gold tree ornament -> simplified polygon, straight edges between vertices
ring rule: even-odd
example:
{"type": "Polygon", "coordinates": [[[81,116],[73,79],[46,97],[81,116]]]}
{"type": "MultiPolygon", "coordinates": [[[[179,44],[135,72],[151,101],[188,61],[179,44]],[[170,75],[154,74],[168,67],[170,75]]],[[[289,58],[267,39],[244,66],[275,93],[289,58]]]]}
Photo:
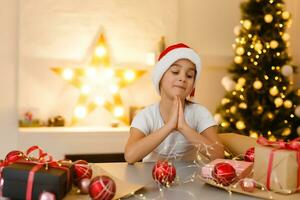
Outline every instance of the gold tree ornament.
{"type": "Polygon", "coordinates": [[[236,64],[241,64],[243,62],[243,58],[240,56],[235,56],[234,61],[236,64]]]}
{"type": "Polygon", "coordinates": [[[283,99],[281,97],[277,97],[276,99],[275,97],[274,103],[277,108],[281,106],[282,106],[283,102],[283,99]]]}
{"type": "Polygon", "coordinates": [[[288,11],[284,11],[283,13],[282,11],[282,18],[286,20],[288,20],[290,17],[290,13],[288,11]]]}
{"type": "Polygon", "coordinates": [[[246,128],[245,123],[242,121],[237,121],[236,123],[236,127],[238,130],[242,130],[246,128]]]}
{"type": "Polygon", "coordinates": [[[279,92],[278,88],[276,86],[272,86],[274,87],[270,88],[269,92],[272,96],[276,96],[279,92]]]}
{"type": "Polygon", "coordinates": [[[276,49],[277,48],[279,44],[276,40],[272,40],[270,43],[270,47],[273,49],[276,49]]]}
{"type": "Polygon", "coordinates": [[[126,87],[134,82],[146,72],[146,70],[133,69],[127,68],[118,68],[111,66],[110,61],[108,47],[104,35],[101,33],[94,48],[88,64],[84,67],[71,68],[53,67],[51,70],[60,76],[66,81],[77,88],[80,93],[75,107],[73,111],[71,125],[75,125],[86,117],[92,112],[99,107],[103,107],[111,113],[115,119],[124,122],[127,126],[129,123],[129,119],[126,114],[124,105],[120,94],[120,90],[126,87]]]}
{"type": "Polygon", "coordinates": [[[243,27],[248,30],[251,28],[252,24],[250,20],[247,19],[243,21],[243,27]]]}
{"type": "Polygon", "coordinates": [[[283,103],[285,108],[291,108],[293,105],[291,100],[285,100],[284,103],[283,103]]]}
{"type": "Polygon", "coordinates": [[[264,21],[267,23],[271,23],[273,20],[273,16],[270,14],[266,14],[264,17],[264,21]]]}
{"type": "Polygon", "coordinates": [[[253,85],[254,89],[258,90],[262,88],[262,82],[259,80],[255,80],[257,81],[254,81],[253,85]]]}

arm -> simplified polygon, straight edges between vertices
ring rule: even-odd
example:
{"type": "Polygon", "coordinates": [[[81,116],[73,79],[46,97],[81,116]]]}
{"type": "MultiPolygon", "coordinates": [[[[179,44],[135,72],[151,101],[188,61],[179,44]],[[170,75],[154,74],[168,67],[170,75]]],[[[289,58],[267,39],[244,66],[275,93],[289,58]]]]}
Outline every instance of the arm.
{"type": "Polygon", "coordinates": [[[130,135],[125,148],[125,160],[130,164],[132,164],[140,160],[150,153],[151,152],[167,137],[172,130],[173,129],[169,126],[166,125],[154,132],[146,136],[139,129],[135,128],[131,128],[130,131],[130,135]]]}
{"type": "Polygon", "coordinates": [[[131,127],[130,131],[130,135],[125,148],[125,160],[129,163],[131,164],[136,162],[140,160],[153,151],[173,130],[177,128],[178,114],[179,102],[175,99],[173,102],[173,104],[171,116],[167,123],[161,128],[150,134],[146,136],[143,132],[136,128],[131,127]]]}

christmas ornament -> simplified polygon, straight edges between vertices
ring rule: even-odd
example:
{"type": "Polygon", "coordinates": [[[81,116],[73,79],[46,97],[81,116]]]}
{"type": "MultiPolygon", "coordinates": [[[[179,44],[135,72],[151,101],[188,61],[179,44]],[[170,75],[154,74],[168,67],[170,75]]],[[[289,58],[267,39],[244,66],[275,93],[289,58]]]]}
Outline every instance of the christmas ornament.
{"type": "Polygon", "coordinates": [[[296,112],[294,112],[296,116],[300,118],[300,105],[298,105],[297,107],[296,105],[295,111],[296,112]]]}
{"type": "Polygon", "coordinates": [[[243,25],[245,29],[249,30],[250,29],[252,24],[250,20],[244,20],[243,25]]]}
{"type": "Polygon", "coordinates": [[[276,40],[272,40],[270,43],[270,47],[273,49],[276,49],[277,48],[279,44],[276,40]]]}
{"type": "Polygon", "coordinates": [[[233,31],[236,36],[238,36],[240,33],[240,26],[238,25],[236,26],[235,26],[233,31]]]}
{"type": "Polygon", "coordinates": [[[242,121],[237,121],[236,123],[236,127],[238,130],[242,130],[246,128],[245,123],[242,121]]]}
{"type": "Polygon", "coordinates": [[[290,13],[288,11],[284,11],[283,13],[282,11],[282,18],[286,20],[288,20],[290,17],[290,13]]]}
{"type": "Polygon", "coordinates": [[[262,46],[261,42],[257,42],[254,46],[254,49],[257,51],[261,51],[263,48],[263,44],[262,46]]]}
{"type": "Polygon", "coordinates": [[[270,14],[266,14],[264,17],[264,21],[267,23],[271,23],[273,20],[273,16],[270,14]]]}
{"type": "Polygon", "coordinates": [[[39,199],[40,200],[55,200],[56,198],[55,194],[54,194],[50,192],[44,191],[40,194],[39,199]]]}
{"type": "Polygon", "coordinates": [[[281,73],[285,76],[289,76],[293,74],[293,70],[292,66],[288,65],[284,65],[281,69],[281,73]]]}
{"type": "Polygon", "coordinates": [[[225,90],[230,91],[234,89],[236,83],[230,78],[230,77],[226,76],[222,78],[221,83],[225,89],[225,90]]]}
{"type": "Polygon", "coordinates": [[[284,41],[288,41],[290,39],[290,35],[288,33],[284,33],[282,36],[282,38],[284,41]]]}
{"type": "Polygon", "coordinates": [[[212,174],[212,176],[216,182],[225,186],[227,186],[231,184],[235,179],[236,177],[236,172],[233,166],[228,163],[220,162],[215,165],[212,174]]]}
{"type": "Polygon", "coordinates": [[[292,106],[293,105],[291,100],[285,100],[284,103],[283,103],[285,108],[291,108],[292,106]]]}
{"type": "Polygon", "coordinates": [[[240,56],[235,56],[234,58],[234,62],[237,64],[241,64],[243,62],[243,58],[240,56]]]}
{"type": "Polygon", "coordinates": [[[217,112],[214,116],[214,120],[215,120],[217,124],[220,124],[222,120],[222,118],[220,114],[218,113],[217,112]]]}
{"type": "Polygon", "coordinates": [[[254,80],[253,87],[257,90],[258,90],[262,88],[262,82],[258,80],[256,80],[255,82],[254,80]]]}
{"type": "Polygon", "coordinates": [[[168,162],[169,161],[157,161],[153,168],[152,172],[152,176],[154,180],[164,186],[169,186],[174,180],[176,176],[176,170],[173,164],[168,162]]]}
{"type": "Polygon", "coordinates": [[[282,98],[278,97],[276,99],[275,97],[274,103],[277,108],[281,106],[282,106],[283,102],[282,98]]]}
{"type": "Polygon", "coordinates": [[[27,158],[26,157],[23,152],[16,150],[10,152],[6,155],[5,160],[5,161],[7,164],[11,164],[14,163],[19,160],[23,159],[27,158]]]}
{"type": "Polygon", "coordinates": [[[245,52],[244,48],[242,47],[238,47],[236,50],[236,54],[240,56],[244,54],[245,52]]]}
{"type": "Polygon", "coordinates": [[[240,77],[237,82],[239,83],[237,84],[241,84],[239,85],[244,86],[246,82],[246,79],[244,77],[240,77]]]}
{"type": "Polygon", "coordinates": [[[285,128],[282,133],[281,135],[283,136],[287,136],[291,134],[291,129],[289,128],[285,128]]]}
{"type": "Polygon", "coordinates": [[[276,96],[279,92],[277,87],[275,86],[274,86],[270,88],[269,92],[272,96],[276,96]]]}
{"type": "Polygon", "coordinates": [[[250,147],[252,148],[249,148],[246,152],[244,156],[244,160],[250,162],[254,162],[255,151],[254,153],[255,150],[254,147],[250,147]]]}
{"type": "Polygon", "coordinates": [[[111,200],[114,196],[116,192],[116,185],[115,183],[110,177],[106,176],[102,175],[104,176],[97,176],[92,179],[89,186],[89,193],[90,197],[94,200],[111,200]]]}
{"type": "Polygon", "coordinates": [[[271,112],[268,112],[267,115],[268,119],[271,120],[275,117],[274,116],[271,112]]]}
{"type": "Polygon", "coordinates": [[[74,164],[74,176],[75,176],[74,178],[75,184],[78,184],[80,180],[85,179],[83,178],[88,178],[89,180],[92,176],[92,170],[87,161],[83,160],[77,160],[74,164]]]}
{"type": "Polygon", "coordinates": [[[246,179],[242,179],[240,182],[240,187],[241,187],[243,191],[249,192],[253,192],[255,188],[255,182],[254,180],[249,178],[244,178],[246,179]]]}
{"type": "Polygon", "coordinates": [[[55,116],[57,117],[49,118],[48,121],[48,126],[51,127],[60,127],[65,125],[65,119],[61,116],[55,116]]]}
{"type": "Polygon", "coordinates": [[[80,180],[78,184],[79,192],[79,193],[84,194],[88,194],[89,192],[89,187],[91,180],[88,178],[84,178],[80,180]]]}
{"type": "Polygon", "coordinates": [[[242,109],[247,109],[247,104],[243,102],[241,103],[240,103],[238,107],[242,109]]]}

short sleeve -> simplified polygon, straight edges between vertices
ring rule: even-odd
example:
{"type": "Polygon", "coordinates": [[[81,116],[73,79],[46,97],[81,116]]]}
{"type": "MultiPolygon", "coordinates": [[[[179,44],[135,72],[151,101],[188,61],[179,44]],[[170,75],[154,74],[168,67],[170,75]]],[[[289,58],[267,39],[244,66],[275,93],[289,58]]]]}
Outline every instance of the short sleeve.
{"type": "Polygon", "coordinates": [[[201,133],[201,132],[210,127],[216,125],[216,123],[212,115],[208,109],[203,106],[198,105],[196,111],[195,116],[196,114],[195,118],[197,122],[197,127],[196,125],[197,132],[201,133]]]}
{"type": "Polygon", "coordinates": [[[137,114],[134,118],[131,124],[131,127],[137,128],[138,129],[146,135],[150,134],[149,133],[149,128],[150,130],[147,118],[146,111],[144,110],[142,110],[137,113],[137,114]]]}

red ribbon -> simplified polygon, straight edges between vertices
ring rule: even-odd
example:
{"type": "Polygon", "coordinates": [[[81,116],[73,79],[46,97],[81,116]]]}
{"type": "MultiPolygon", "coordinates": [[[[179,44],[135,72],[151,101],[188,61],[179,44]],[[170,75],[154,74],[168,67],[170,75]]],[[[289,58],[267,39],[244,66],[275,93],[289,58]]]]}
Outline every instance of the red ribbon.
{"type": "Polygon", "coordinates": [[[26,155],[29,159],[30,160],[23,161],[19,161],[16,163],[29,164],[27,163],[36,165],[30,170],[27,182],[26,196],[26,200],[31,200],[32,198],[32,194],[34,179],[35,173],[44,166],[45,166],[47,170],[49,166],[50,167],[63,170],[67,172],[67,186],[69,185],[70,181],[70,172],[68,167],[61,166],[58,162],[53,160],[52,156],[49,155],[42,149],[38,146],[32,146],[26,151],[26,155]],[[35,151],[38,151],[38,157],[29,157],[30,154],[35,151]],[[49,158],[46,160],[47,156],[49,158]]]}
{"type": "Polygon", "coordinates": [[[273,142],[268,140],[262,136],[257,139],[257,143],[263,146],[267,146],[275,148],[271,151],[269,158],[267,173],[267,181],[266,186],[268,190],[270,190],[270,184],[271,179],[272,167],[274,156],[274,152],[278,150],[289,150],[296,151],[297,155],[297,159],[298,167],[297,173],[298,177],[297,182],[297,190],[299,189],[300,185],[300,142],[300,137],[297,138],[289,142],[285,142],[282,140],[277,141],[273,142]]]}

